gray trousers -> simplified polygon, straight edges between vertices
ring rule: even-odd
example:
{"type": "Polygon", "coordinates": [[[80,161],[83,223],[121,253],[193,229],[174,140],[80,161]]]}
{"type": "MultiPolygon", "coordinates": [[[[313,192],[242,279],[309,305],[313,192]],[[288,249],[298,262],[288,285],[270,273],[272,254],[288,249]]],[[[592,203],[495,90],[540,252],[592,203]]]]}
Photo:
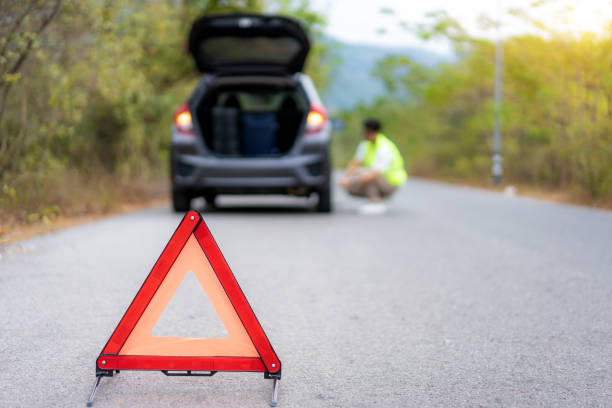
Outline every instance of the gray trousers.
{"type": "Polygon", "coordinates": [[[360,168],[350,176],[350,182],[347,188],[348,193],[351,195],[361,197],[365,197],[374,202],[379,202],[382,198],[386,198],[396,191],[397,187],[390,184],[386,180],[382,175],[371,181],[364,183],[357,182],[357,178],[371,170],[364,168],[360,168]]]}

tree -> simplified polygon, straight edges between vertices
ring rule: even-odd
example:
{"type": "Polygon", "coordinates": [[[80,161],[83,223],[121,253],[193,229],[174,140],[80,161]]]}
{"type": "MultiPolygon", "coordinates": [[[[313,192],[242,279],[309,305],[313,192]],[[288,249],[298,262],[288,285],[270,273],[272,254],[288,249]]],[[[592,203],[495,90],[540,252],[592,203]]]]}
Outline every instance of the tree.
{"type": "MultiPolygon", "coordinates": [[[[54,19],[60,11],[62,4],[61,0],[46,1],[42,0],[25,1],[13,0],[3,1],[3,7],[0,25],[0,124],[2,123],[9,95],[13,85],[21,79],[21,71],[26,60],[39,41],[44,31],[54,19]]],[[[24,135],[22,131],[14,135],[0,127],[0,172],[4,169],[9,158],[24,135]]]]}

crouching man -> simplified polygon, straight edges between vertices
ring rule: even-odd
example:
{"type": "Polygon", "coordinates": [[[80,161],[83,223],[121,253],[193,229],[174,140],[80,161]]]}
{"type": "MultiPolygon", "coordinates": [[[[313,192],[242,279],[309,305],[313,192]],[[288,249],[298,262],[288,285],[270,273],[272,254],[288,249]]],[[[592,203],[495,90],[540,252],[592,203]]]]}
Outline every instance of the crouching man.
{"type": "Polygon", "coordinates": [[[360,208],[360,212],[368,214],[377,214],[386,212],[386,207],[382,200],[389,197],[406,181],[407,177],[402,156],[395,144],[380,132],[382,123],[375,119],[366,119],[363,123],[363,140],[358,146],[354,157],[348,166],[339,184],[347,190],[350,195],[369,198],[370,203],[360,208]]]}

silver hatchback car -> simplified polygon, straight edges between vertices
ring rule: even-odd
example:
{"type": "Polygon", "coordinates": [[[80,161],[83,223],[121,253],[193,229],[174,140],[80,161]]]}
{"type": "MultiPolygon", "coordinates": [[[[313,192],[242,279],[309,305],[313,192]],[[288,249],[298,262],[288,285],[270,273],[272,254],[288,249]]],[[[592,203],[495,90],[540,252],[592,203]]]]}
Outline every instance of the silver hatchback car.
{"type": "Polygon", "coordinates": [[[318,198],[317,212],[331,212],[331,167],[329,149],[331,126],[325,109],[310,78],[301,73],[310,47],[309,39],[303,27],[295,20],[285,17],[249,14],[203,16],[194,22],[189,37],[189,50],[202,76],[190,99],[175,112],[171,138],[171,174],[173,207],[175,211],[188,211],[192,197],[204,197],[208,205],[214,205],[218,194],[286,194],[304,196],[316,194],[318,198]]]}

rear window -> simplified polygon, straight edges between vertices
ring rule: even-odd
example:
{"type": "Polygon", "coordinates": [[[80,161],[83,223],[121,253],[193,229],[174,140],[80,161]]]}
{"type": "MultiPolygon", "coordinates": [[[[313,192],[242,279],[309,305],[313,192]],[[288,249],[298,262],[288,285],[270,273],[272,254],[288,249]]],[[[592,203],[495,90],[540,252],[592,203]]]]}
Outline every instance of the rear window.
{"type": "Polygon", "coordinates": [[[201,42],[200,47],[201,52],[213,65],[217,65],[249,62],[267,64],[271,63],[278,64],[286,64],[296,57],[302,48],[300,42],[294,38],[288,37],[280,37],[276,38],[264,37],[250,37],[221,36],[209,38],[201,42]]]}
{"type": "Polygon", "coordinates": [[[302,98],[295,92],[283,92],[260,90],[262,91],[238,92],[233,91],[227,92],[223,92],[218,95],[217,102],[217,106],[227,106],[226,102],[228,98],[233,97],[237,98],[242,112],[274,112],[280,109],[284,103],[288,103],[288,100],[291,100],[297,110],[305,111],[305,105],[302,98]]]}

